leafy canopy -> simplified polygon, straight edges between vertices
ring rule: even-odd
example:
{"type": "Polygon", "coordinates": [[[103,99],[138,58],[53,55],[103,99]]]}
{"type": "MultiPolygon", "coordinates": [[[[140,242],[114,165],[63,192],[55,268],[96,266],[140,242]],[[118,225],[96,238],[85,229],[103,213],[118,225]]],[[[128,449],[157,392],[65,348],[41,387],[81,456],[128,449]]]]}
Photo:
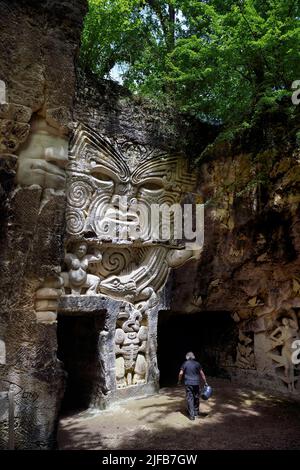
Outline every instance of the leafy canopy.
{"type": "Polygon", "coordinates": [[[292,82],[300,78],[300,4],[299,0],[147,0],[89,0],[89,11],[86,17],[82,40],[81,59],[82,65],[102,78],[109,77],[115,69],[126,87],[136,93],[150,98],[161,104],[171,103],[179,110],[190,113],[207,120],[228,123],[243,122],[265,108],[276,107],[282,98],[290,95],[292,82]]]}

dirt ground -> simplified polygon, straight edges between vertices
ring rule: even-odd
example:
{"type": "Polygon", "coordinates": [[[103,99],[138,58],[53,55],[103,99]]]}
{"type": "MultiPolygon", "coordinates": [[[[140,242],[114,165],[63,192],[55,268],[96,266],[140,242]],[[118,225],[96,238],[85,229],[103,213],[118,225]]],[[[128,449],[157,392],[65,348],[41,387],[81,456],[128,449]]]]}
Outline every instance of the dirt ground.
{"type": "Polygon", "coordinates": [[[200,403],[201,418],[191,421],[186,416],[184,387],[167,388],[161,389],[158,395],[140,399],[129,400],[104,411],[98,412],[88,411],[61,417],[58,436],[59,449],[111,450],[120,449],[166,450],[239,449],[300,449],[300,403],[278,398],[267,393],[255,391],[233,385],[227,380],[216,379],[208,381],[214,387],[214,395],[209,401],[200,403]]]}

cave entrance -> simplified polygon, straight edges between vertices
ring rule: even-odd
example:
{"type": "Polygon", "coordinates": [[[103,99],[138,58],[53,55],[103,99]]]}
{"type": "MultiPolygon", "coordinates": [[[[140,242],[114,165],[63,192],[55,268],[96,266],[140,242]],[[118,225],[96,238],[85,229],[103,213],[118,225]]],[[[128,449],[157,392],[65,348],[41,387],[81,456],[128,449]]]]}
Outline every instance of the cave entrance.
{"type": "Polygon", "coordinates": [[[101,379],[101,374],[99,358],[99,335],[104,323],[104,315],[87,314],[66,315],[60,314],[58,317],[57,334],[58,340],[58,359],[63,362],[63,367],[67,374],[67,378],[66,387],[61,409],[62,413],[73,411],[79,411],[88,409],[96,397],[101,379]]]}
{"type": "Polygon", "coordinates": [[[208,376],[219,377],[227,377],[228,375],[222,365],[222,357],[226,355],[234,357],[236,353],[236,326],[229,312],[220,311],[216,312],[201,312],[193,314],[185,314],[174,312],[161,311],[159,315],[158,330],[158,365],[160,372],[160,386],[174,386],[177,382],[178,374],[180,366],[184,362],[187,351],[193,351],[197,359],[202,365],[205,372],[208,376]]]}

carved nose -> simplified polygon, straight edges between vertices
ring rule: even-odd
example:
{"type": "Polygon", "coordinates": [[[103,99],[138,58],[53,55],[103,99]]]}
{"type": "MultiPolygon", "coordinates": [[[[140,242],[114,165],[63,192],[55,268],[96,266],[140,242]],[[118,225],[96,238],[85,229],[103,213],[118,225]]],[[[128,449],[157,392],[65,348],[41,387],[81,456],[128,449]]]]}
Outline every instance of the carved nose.
{"type": "Polygon", "coordinates": [[[128,200],[127,196],[114,195],[112,198],[111,202],[114,208],[120,210],[124,209],[127,210],[128,206],[128,200]]]}
{"type": "Polygon", "coordinates": [[[130,198],[130,197],[134,196],[137,190],[131,183],[132,182],[128,182],[126,183],[121,183],[117,184],[116,189],[116,194],[122,196],[126,196],[130,198]]]}

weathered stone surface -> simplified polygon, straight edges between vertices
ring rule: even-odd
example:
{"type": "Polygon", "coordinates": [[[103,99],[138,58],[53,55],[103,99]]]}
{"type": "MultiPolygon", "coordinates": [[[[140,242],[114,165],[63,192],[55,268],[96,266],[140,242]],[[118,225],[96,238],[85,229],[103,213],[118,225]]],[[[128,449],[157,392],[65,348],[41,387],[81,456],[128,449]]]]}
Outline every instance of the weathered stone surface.
{"type": "Polygon", "coordinates": [[[49,125],[45,119],[38,117],[31,120],[31,131],[26,142],[22,146],[19,153],[18,164],[18,168],[16,182],[22,186],[26,186],[37,185],[43,188],[50,188],[64,190],[66,183],[66,177],[64,169],[68,161],[68,140],[63,136],[53,127],[49,125]]]}
{"type": "MultiPolygon", "coordinates": [[[[297,396],[300,390],[299,367],[291,363],[291,342],[300,337],[298,300],[299,295],[300,252],[299,247],[299,181],[298,177],[299,151],[292,143],[285,148],[273,129],[273,140],[277,146],[270,153],[259,150],[259,145],[264,146],[265,141],[255,142],[257,149],[251,153],[249,149],[237,154],[234,147],[226,150],[215,147],[215,154],[200,166],[198,188],[206,203],[205,218],[205,242],[201,260],[178,270],[174,274],[173,290],[171,294],[171,308],[176,311],[213,312],[222,310],[231,312],[240,334],[235,339],[236,357],[228,362],[230,375],[245,381],[248,368],[253,369],[247,380],[297,396]],[[272,337],[277,328],[277,341],[272,337]],[[195,305],[198,298],[202,301],[195,305]],[[258,176],[263,171],[264,177],[258,176]]],[[[272,134],[272,127],[263,130],[272,134]]]]}
{"type": "Polygon", "coordinates": [[[21,143],[24,142],[28,135],[30,127],[29,124],[5,119],[0,119],[0,130],[1,138],[0,149],[0,153],[14,153],[18,148],[21,143]]]}
{"type": "Polygon", "coordinates": [[[127,142],[133,142],[140,145],[150,146],[165,152],[173,153],[177,152],[186,154],[190,158],[199,154],[215,136],[217,131],[214,127],[197,121],[191,125],[191,119],[181,114],[176,114],[173,109],[157,110],[151,103],[131,95],[123,88],[114,82],[106,80],[98,80],[78,70],[78,84],[74,107],[74,121],[88,125],[100,134],[106,136],[114,141],[120,140],[125,146],[127,142]]]}
{"type": "Polygon", "coordinates": [[[32,115],[32,111],[31,108],[18,104],[10,103],[6,103],[8,104],[4,104],[0,105],[0,118],[14,121],[22,123],[27,123],[29,122],[32,115]]]}
{"type": "Polygon", "coordinates": [[[0,449],[8,449],[9,447],[9,404],[8,393],[6,392],[0,392],[0,449]]]}
{"type": "MultiPolygon", "coordinates": [[[[61,138],[69,131],[75,85],[74,57],[77,50],[86,2],[68,1],[64,2],[50,1],[1,1],[0,28],[1,33],[0,50],[0,80],[4,81],[7,103],[0,106],[0,211],[1,215],[0,242],[1,246],[0,259],[0,339],[5,342],[5,360],[0,363],[0,390],[15,392],[15,446],[19,449],[47,449],[55,445],[55,432],[59,409],[64,389],[65,375],[56,355],[57,347],[55,312],[48,309],[49,305],[55,310],[51,298],[46,306],[45,290],[38,300],[42,305],[36,305],[35,293],[40,288],[49,287],[49,282],[56,290],[63,253],[63,242],[65,199],[64,184],[60,185],[59,191],[46,181],[35,181],[19,177],[18,158],[30,144],[29,135],[35,132],[35,127],[30,125],[36,120],[36,113],[43,117],[61,138]]],[[[48,139],[44,154],[45,164],[52,159],[53,142],[48,139]]],[[[5,426],[0,433],[1,446],[6,446],[5,439],[5,426]]],[[[31,157],[36,157],[30,148],[31,157]]]]}
{"type": "Polygon", "coordinates": [[[74,58],[79,42],[82,22],[86,7],[86,1],[70,1],[60,2],[53,0],[38,2],[34,0],[28,1],[1,1],[1,14],[0,19],[1,41],[0,47],[1,65],[0,78],[6,83],[8,102],[27,107],[34,112],[44,109],[50,116],[55,115],[55,121],[62,126],[68,127],[70,114],[72,109],[73,93],[75,86],[74,58]],[[62,111],[54,112],[58,108],[62,111]]]}

